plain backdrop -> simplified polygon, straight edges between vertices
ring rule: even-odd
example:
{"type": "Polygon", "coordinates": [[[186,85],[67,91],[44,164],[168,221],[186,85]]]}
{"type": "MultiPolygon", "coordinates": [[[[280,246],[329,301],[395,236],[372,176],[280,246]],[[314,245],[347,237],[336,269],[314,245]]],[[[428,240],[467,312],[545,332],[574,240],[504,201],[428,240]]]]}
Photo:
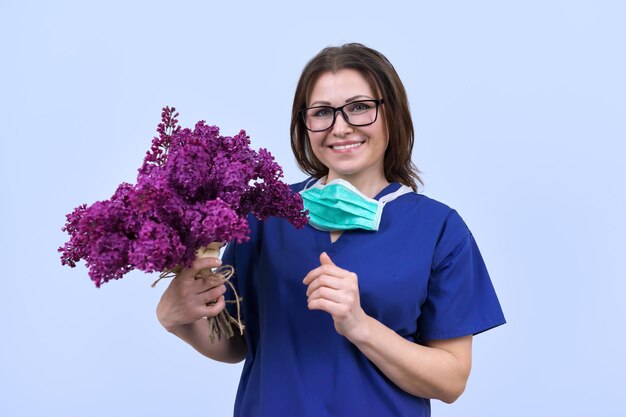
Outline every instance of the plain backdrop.
{"type": "Polygon", "coordinates": [[[425,194],[457,208],[477,238],[509,324],[475,337],[473,371],[465,394],[451,406],[433,400],[433,416],[570,416],[620,416],[626,369],[623,351],[626,310],[624,165],[626,130],[626,5],[623,1],[581,0],[359,2],[21,1],[0,0],[1,261],[0,294],[0,416],[231,416],[241,365],[219,364],[206,359],[160,327],[154,310],[166,283],[150,289],[154,276],[136,272],[96,290],[83,264],[74,269],[61,266],[57,250],[68,238],[61,230],[67,213],[80,204],[109,198],[120,181],[132,182],[154,135],[163,105],[176,106],[184,127],[203,119],[219,126],[227,136],[246,128],[254,148],[267,147],[284,169],[287,182],[303,180],[288,146],[291,102],[299,74],[306,62],[323,47],[356,41],[382,51],[394,64],[408,91],[416,129],[414,161],[423,172],[425,194]]]}

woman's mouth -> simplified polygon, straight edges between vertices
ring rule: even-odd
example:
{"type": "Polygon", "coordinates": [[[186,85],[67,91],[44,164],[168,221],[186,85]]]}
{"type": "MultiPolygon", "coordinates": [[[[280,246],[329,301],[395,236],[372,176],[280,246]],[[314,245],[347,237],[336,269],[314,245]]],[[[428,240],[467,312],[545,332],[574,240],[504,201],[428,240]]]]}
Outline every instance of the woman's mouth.
{"type": "Polygon", "coordinates": [[[359,143],[342,144],[330,145],[329,147],[334,150],[337,151],[345,151],[354,149],[359,147],[365,142],[357,142],[359,143]]]}

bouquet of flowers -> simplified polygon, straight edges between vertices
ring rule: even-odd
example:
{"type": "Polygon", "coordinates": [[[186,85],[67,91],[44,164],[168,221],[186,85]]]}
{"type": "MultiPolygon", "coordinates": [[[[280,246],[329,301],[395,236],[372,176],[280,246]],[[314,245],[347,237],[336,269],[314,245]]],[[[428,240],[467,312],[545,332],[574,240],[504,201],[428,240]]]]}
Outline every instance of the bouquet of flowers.
{"type": "MultiPolygon", "coordinates": [[[[175,108],[164,107],[152,146],[139,170],[136,186],[122,182],[109,200],[99,201],[89,206],[83,204],[68,215],[64,229],[71,237],[60,249],[62,264],[74,267],[81,259],[85,261],[96,287],[112,279],[118,279],[131,270],[138,269],[147,272],[161,271],[161,278],[173,276],[185,266],[190,266],[197,256],[215,256],[216,252],[209,252],[207,248],[217,249],[225,242],[236,240],[240,242],[248,240],[250,231],[246,219],[250,213],[262,220],[270,216],[284,217],[296,227],[303,227],[308,221],[300,195],[291,191],[288,185],[281,181],[282,169],[267,150],[261,149],[257,152],[251,149],[249,138],[243,130],[235,136],[220,136],[218,127],[206,125],[204,121],[198,122],[193,130],[179,127],[175,108]]],[[[224,309],[218,318],[209,318],[213,336],[219,339],[223,334],[232,335],[231,319],[224,309]]],[[[220,271],[203,271],[200,276],[206,277],[216,273],[229,272],[227,268],[220,271]]]]}

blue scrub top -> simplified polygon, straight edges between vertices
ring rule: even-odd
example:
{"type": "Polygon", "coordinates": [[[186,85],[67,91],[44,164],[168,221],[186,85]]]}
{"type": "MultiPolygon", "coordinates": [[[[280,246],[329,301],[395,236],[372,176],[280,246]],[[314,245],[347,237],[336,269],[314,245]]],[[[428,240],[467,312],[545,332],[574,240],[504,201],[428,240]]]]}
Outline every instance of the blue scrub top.
{"type": "MultiPolygon", "coordinates": [[[[336,265],[357,274],[362,307],[365,312],[406,339],[418,343],[429,340],[454,338],[479,333],[506,322],[486,268],[472,234],[456,211],[421,194],[408,193],[385,205],[379,231],[347,230],[332,244],[328,232],[319,231],[308,225],[299,230],[282,219],[272,217],[262,222],[250,217],[251,240],[242,244],[229,243],[222,260],[236,268],[235,285],[243,301],[243,318],[246,326],[245,335],[248,350],[237,395],[234,413],[235,417],[256,417],[297,416],[301,417],[360,416],[384,417],[389,416],[430,416],[430,400],[408,394],[394,384],[350,342],[335,331],[331,314],[307,309],[306,286],[301,282],[309,271],[319,266],[319,254],[325,250],[336,265]]],[[[398,189],[401,185],[393,182],[374,198],[379,198],[398,189]]],[[[297,193],[305,186],[305,181],[292,187],[297,193]]]]}

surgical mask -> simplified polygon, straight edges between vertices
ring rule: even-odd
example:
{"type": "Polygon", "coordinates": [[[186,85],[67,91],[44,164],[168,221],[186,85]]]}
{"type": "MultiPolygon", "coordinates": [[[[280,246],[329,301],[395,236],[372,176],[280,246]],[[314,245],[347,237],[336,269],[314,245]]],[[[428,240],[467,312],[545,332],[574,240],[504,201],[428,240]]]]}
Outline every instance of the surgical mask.
{"type": "Polygon", "coordinates": [[[321,178],[316,183],[300,192],[304,203],[304,208],[309,211],[309,224],[318,230],[329,231],[360,229],[374,231],[378,230],[385,204],[404,194],[412,192],[410,187],[402,186],[395,192],[387,195],[378,200],[367,197],[346,180],[336,179],[325,184],[321,178]]]}

